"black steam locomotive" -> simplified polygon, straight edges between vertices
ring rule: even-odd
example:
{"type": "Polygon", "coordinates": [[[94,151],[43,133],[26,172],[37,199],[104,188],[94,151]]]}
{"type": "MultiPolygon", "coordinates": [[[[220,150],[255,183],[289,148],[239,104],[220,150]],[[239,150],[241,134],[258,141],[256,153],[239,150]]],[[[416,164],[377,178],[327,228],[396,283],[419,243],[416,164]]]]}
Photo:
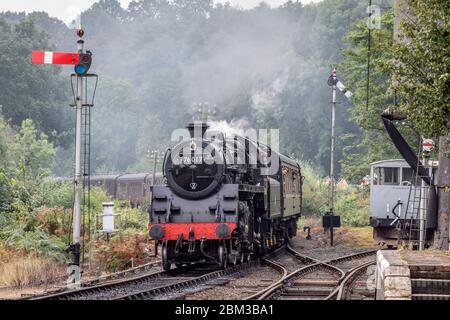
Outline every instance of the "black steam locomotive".
{"type": "Polygon", "coordinates": [[[169,270],[174,262],[176,266],[201,261],[216,263],[223,268],[230,262],[234,264],[248,260],[255,255],[263,255],[297,234],[297,221],[301,214],[303,178],[299,164],[295,161],[274,151],[269,147],[240,136],[227,137],[221,132],[210,131],[207,124],[203,122],[189,124],[189,137],[180,142],[166,152],[163,171],[167,184],[153,187],[150,215],[149,232],[151,237],[162,244],[162,261],[164,270],[169,270]],[[202,131],[198,138],[196,133],[202,131]]]}

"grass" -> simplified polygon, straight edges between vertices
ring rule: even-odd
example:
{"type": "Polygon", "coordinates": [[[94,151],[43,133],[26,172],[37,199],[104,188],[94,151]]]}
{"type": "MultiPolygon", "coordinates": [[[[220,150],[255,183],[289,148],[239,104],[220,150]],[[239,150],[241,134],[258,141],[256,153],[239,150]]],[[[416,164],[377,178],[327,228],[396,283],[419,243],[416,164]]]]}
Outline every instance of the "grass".
{"type": "Polygon", "coordinates": [[[368,226],[364,227],[344,227],[339,228],[338,232],[340,240],[343,244],[349,245],[357,247],[370,247],[374,246],[373,233],[373,228],[368,226]]]}
{"type": "Polygon", "coordinates": [[[61,280],[66,275],[66,265],[61,264],[47,258],[39,257],[35,255],[29,255],[25,256],[17,256],[7,263],[2,262],[0,265],[0,285],[15,288],[20,288],[51,283],[61,280]]]}
{"type": "MultiPolygon", "coordinates": [[[[342,227],[334,229],[335,241],[336,245],[352,246],[357,247],[370,247],[374,246],[373,235],[373,228],[369,226],[360,227],[348,226],[343,225],[342,227]]],[[[303,226],[311,226],[311,235],[323,234],[322,222],[321,218],[315,217],[304,217],[304,216],[300,218],[298,225],[299,229],[298,235],[302,236],[303,230],[303,226]]]]}

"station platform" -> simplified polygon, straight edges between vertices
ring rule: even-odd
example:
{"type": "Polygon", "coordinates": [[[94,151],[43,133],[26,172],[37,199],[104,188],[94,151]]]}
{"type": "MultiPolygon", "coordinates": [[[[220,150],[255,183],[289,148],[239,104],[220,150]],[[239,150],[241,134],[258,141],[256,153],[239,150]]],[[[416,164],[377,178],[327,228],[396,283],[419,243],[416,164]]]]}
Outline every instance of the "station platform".
{"type": "Polygon", "coordinates": [[[446,252],[434,250],[417,251],[397,250],[380,250],[377,254],[377,270],[376,268],[377,293],[376,298],[380,300],[450,300],[450,252],[446,252]]]}

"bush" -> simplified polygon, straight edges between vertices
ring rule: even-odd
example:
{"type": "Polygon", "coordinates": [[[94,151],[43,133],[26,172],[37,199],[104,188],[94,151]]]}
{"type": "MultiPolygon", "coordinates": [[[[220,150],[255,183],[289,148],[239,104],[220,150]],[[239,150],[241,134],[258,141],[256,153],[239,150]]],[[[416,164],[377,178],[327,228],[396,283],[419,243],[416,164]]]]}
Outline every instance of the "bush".
{"type": "Polygon", "coordinates": [[[127,230],[112,237],[109,243],[107,243],[103,240],[98,240],[98,243],[94,246],[98,249],[94,259],[106,269],[113,272],[126,269],[129,265],[132,258],[135,264],[140,264],[144,262],[149,255],[151,251],[148,241],[148,237],[146,232],[136,232],[136,230],[127,230]]]}
{"type": "Polygon", "coordinates": [[[40,256],[45,256],[53,258],[55,260],[63,262],[66,257],[64,252],[66,247],[65,243],[57,237],[51,236],[40,227],[34,227],[35,219],[26,224],[16,225],[11,225],[0,231],[0,237],[4,242],[5,246],[24,251],[24,252],[36,254],[40,256]]]}
{"type": "Polygon", "coordinates": [[[350,189],[338,190],[336,194],[335,212],[341,216],[343,225],[355,227],[361,227],[368,226],[369,222],[369,198],[367,193],[349,188],[350,189]]]}
{"type": "Polygon", "coordinates": [[[120,210],[121,218],[121,224],[120,226],[122,230],[129,229],[133,229],[141,231],[145,231],[148,223],[148,214],[139,209],[125,208],[124,208],[120,210]]]}
{"type": "MultiPolygon", "coordinates": [[[[63,181],[49,180],[44,184],[42,192],[42,196],[45,200],[42,204],[48,207],[62,207],[68,209],[73,209],[73,185],[72,181],[63,181]]],[[[102,188],[98,187],[91,187],[90,195],[91,205],[91,211],[100,212],[102,211],[102,202],[111,201],[111,199],[105,192],[102,188]]]]}
{"type": "Polygon", "coordinates": [[[300,161],[301,171],[302,169],[302,174],[305,178],[304,179],[302,191],[303,193],[302,206],[303,216],[322,216],[327,210],[327,186],[322,183],[319,172],[308,162],[300,161]]]}
{"type": "Polygon", "coordinates": [[[53,235],[61,237],[67,237],[71,229],[71,225],[72,221],[71,218],[72,210],[66,209],[62,207],[50,208],[44,207],[39,210],[36,214],[37,225],[42,227],[49,235],[53,235]]]}

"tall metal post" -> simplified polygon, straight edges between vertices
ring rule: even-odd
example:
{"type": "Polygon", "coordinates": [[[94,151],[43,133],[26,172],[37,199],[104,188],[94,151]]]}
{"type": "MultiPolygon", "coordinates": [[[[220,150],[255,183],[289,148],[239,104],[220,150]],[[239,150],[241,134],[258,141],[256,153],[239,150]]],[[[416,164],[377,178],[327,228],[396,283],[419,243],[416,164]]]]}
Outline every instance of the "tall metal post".
{"type": "Polygon", "coordinates": [[[331,135],[330,158],[330,178],[328,200],[328,204],[330,216],[330,245],[333,246],[334,239],[333,235],[334,231],[333,225],[334,207],[334,185],[335,181],[334,172],[335,145],[335,121],[336,99],[337,77],[336,73],[336,69],[334,69],[332,75],[333,82],[332,89],[332,93],[331,126],[331,135]]]}
{"type": "MultiPolygon", "coordinates": [[[[83,103],[83,76],[77,75],[76,100],[76,122],[75,145],[75,166],[74,189],[73,225],[73,242],[72,246],[73,254],[73,265],[80,267],[80,247],[81,213],[82,180],[81,171],[81,122],[83,103]]],[[[77,43],[78,47],[78,53],[83,53],[84,46],[84,42],[81,38],[77,43]]],[[[79,283],[80,277],[80,272],[75,272],[72,279],[75,283],[79,283]]]]}
{"type": "MultiPolygon", "coordinates": [[[[425,225],[427,206],[427,189],[425,181],[421,178],[420,197],[419,222],[419,250],[424,250],[424,245],[426,240],[425,237],[426,232],[425,231],[425,225]]],[[[422,162],[426,170],[428,171],[428,160],[424,155],[422,158],[422,162]]]]}

